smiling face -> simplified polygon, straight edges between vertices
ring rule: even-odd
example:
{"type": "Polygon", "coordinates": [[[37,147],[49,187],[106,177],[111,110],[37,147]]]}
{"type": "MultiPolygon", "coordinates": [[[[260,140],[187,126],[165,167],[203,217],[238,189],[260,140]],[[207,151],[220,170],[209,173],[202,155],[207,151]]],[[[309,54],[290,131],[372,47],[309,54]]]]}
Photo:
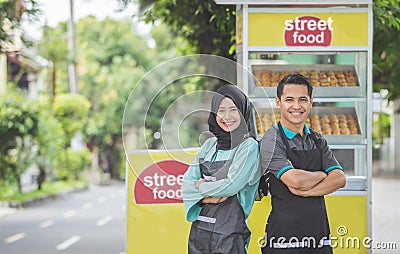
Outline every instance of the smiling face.
{"type": "Polygon", "coordinates": [[[217,124],[226,132],[230,132],[238,128],[241,120],[240,113],[236,106],[232,100],[231,98],[225,97],[221,102],[219,107],[216,113],[217,113],[216,120],[217,124]]]}
{"type": "Polygon", "coordinates": [[[281,114],[281,121],[282,125],[291,130],[302,134],[305,121],[312,107],[312,99],[308,94],[308,90],[306,85],[302,85],[286,84],[282,92],[281,98],[276,98],[276,105],[280,108],[281,114]]]}

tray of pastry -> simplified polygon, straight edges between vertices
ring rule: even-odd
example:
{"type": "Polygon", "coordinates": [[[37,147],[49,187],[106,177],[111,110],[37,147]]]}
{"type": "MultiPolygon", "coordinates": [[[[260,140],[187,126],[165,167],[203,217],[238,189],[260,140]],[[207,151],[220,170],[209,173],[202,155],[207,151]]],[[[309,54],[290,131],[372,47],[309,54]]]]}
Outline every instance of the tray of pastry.
{"type": "Polygon", "coordinates": [[[300,73],[307,77],[310,81],[313,88],[313,96],[318,97],[358,97],[362,96],[359,78],[353,65],[341,65],[327,64],[305,65],[271,64],[262,64],[259,62],[250,63],[250,65],[253,76],[249,81],[253,89],[252,93],[257,97],[275,97],[277,84],[285,75],[289,74],[300,73]]]}
{"type": "MultiPolygon", "coordinates": [[[[307,125],[314,130],[324,135],[329,144],[363,144],[365,140],[362,135],[356,112],[354,108],[342,107],[313,107],[306,121],[307,125]]],[[[254,121],[256,128],[257,137],[261,138],[265,131],[274,126],[280,119],[280,114],[279,109],[258,109],[253,111],[254,121]]]]}

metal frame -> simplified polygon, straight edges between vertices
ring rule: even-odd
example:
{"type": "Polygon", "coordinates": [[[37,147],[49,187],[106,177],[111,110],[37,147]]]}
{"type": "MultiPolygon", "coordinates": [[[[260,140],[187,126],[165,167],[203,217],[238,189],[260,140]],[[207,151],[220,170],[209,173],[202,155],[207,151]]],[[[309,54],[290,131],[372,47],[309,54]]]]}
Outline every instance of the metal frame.
{"type": "MultiPolygon", "coordinates": [[[[366,121],[365,131],[366,139],[366,144],[336,144],[331,148],[338,149],[354,149],[355,153],[355,173],[362,173],[367,179],[367,190],[358,192],[357,195],[367,195],[367,230],[368,236],[372,237],[372,134],[372,29],[373,25],[372,4],[372,0],[359,0],[351,1],[347,0],[319,1],[305,0],[301,1],[294,0],[277,3],[275,0],[251,0],[247,1],[223,0],[214,1],[219,4],[233,4],[237,5],[237,13],[241,12],[242,18],[242,44],[237,46],[238,60],[243,66],[242,73],[239,73],[238,78],[239,84],[248,95],[250,86],[248,77],[251,70],[249,58],[249,52],[305,52],[310,53],[349,52],[366,52],[366,54],[358,54],[358,59],[355,60],[355,65],[360,65],[360,60],[366,62],[366,71],[361,74],[366,82],[364,87],[365,91],[358,98],[340,98],[340,101],[356,101],[355,109],[363,107],[357,114],[362,114],[361,118],[366,121]],[[258,12],[278,13],[283,12],[287,13],[294,12],[310,12],[310,8],[305,8],[306,6],[312,8],[312,12],[368,12],[368,46],[345,46],[315,47],[293,47],[279,46],[275,47],[269,46],[249,46],[248,25],[248,14],[258,12]],[[366,169],[360,169],[359,161],[366,161],[366,169]],[[334,8],[339,6],[352,7],[350,8],[334,8]]],[[[315,101],[337,101],[337,98],[315,98],[315,101]]],[[[272,98],[261,98],[251,98],[254,102],[261,99],[269,101],[272,98]]],[[[337,195],[352,195],[349,193],[344,193],[342,192],[337,195]]],[[[372,253],[370,248],[367,253],[372,253]]]]}

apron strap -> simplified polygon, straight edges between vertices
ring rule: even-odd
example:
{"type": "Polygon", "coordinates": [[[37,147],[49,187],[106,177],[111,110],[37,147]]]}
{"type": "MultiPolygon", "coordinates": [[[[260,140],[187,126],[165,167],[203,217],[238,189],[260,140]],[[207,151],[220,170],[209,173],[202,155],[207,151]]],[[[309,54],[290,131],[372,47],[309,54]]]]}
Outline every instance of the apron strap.
{"type": "Polygon", "coordinates": [[[287,150],[291,149],[290,148],[290,147],[285,134],[282,127],[280,120],[278,123],[278,127],[280,132],[281,138],[285,145],[287,150]]]}
{"type": "Polygon", "coordinates": [[[310,128],[309,131],[310,129],[310,135],[312,139],[313,139],[315,144],[318,149],[322,148],[320,146],[320,139],[317,138],[315,132],[315,131],[310,128]]]}

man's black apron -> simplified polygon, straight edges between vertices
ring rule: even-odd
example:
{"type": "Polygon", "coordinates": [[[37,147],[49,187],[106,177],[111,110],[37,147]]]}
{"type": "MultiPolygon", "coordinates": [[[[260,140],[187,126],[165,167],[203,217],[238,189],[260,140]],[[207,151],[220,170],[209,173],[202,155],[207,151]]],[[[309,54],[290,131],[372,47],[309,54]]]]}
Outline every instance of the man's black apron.
{"type": "MultiPolygon", "coordinates": [[[[192,223],[189,237],[188,254],[246,254],[246,245],[250,235],[250,232],[245,222],[245,217],[243,209],[235,195],[221,203],[215,204],[204,204],[201,211],[198,219],[192,223]]],[[[201,173],[204,179],[208,181],[215,181],[226,178],[235,153],[230,160],[224,161],[204,161],[204,157],[199,160],[201,173]]]]}
{"type": "MultiPolygon", "coordinates": [[[[320,253],[331,253],[331,247],[325,245],[330,245],[330,232],[324,198],[323,196],[313,197],[303,197],[292,194],[288,188],[282,181],[271,175],[269,178],[269,188],[272,198],[272,209],[267,222],[266,230],[265,247],[261,249],[263,253],[282,253],[283,249],[287,249],[288,253],[292,253],[293,248],[319,248],[320,253]],[[322,245],[324,247],[322,252],[322,245]]],[[[278,124],[281,138],[285,145],[287,156],[295,169],[305,169],[311,171],[322,171],[323,167],[321,153],[318,140],[311,129],[311,136],[316,145],[316,149],[306,150],[292,150],[290,147],[280,122],[278,124]]]]}

